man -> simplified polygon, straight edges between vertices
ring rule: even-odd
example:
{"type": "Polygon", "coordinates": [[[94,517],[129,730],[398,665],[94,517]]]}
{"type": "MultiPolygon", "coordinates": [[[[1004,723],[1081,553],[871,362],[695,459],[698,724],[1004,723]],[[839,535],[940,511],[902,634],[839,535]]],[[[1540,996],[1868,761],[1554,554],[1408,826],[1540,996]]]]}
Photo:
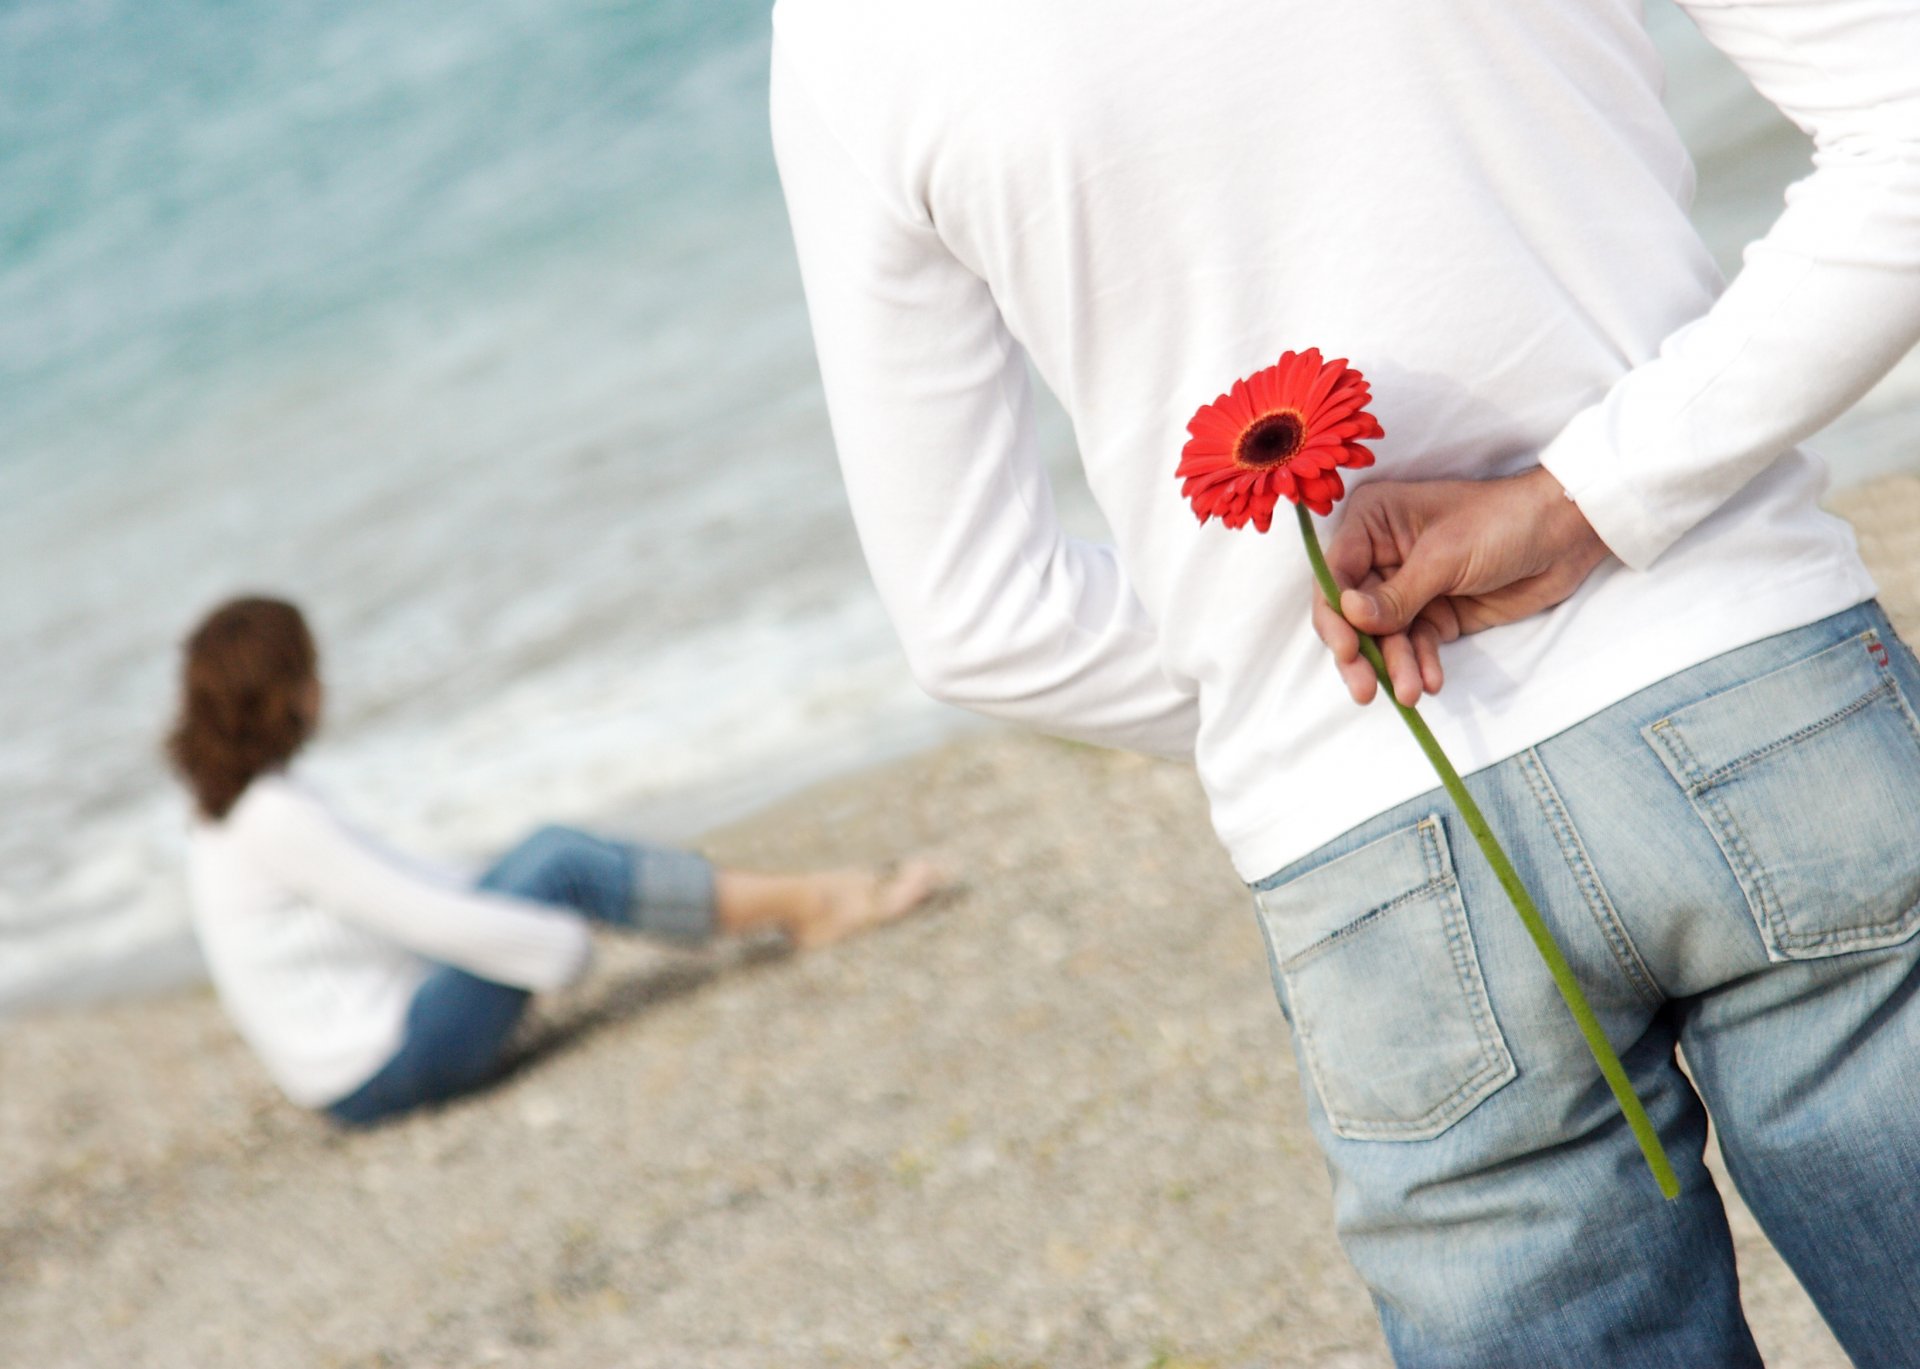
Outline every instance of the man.
{"type": "Polygon", "coordinates": [[[1196,760],[1221,838],[1256,899],[1335,1186],[1336,1221],[1402,1365],[1753,1365],[1721,1203],[1699,1158],[1711,1109],[1737,1182],[1860,1364],[1900,1364],[1920,1340],[1920,974],[1920,667],[1886,623],[1846,526],[1817,508],[1824,474],[1795,444],[1852,403],[1920,337],[1920,9],[1910,0],[1698,0],[1692,17],[1816,143],[1816,168],[1725,291],[1686,217],[1692,178],[1635,0],[1244,5],[1218,0],[781,0],[774,11],[773,126],[837,444],[868,562],[918,678],[948,701],[1065,735],[1196,760]],[[1189,417],[1236,378],[1310,346],[1366,372],[1386,434],[1331,543],[1352,622],[1384,636],[1396,695],[1419,701],[1539,898],[1678,1166],[1683,1195],[1665,1204],[1537,958],[1396,716],[1377,706],[1350,629],[1315,599],[1299,547],[1194,522],[1172,475],[1189,417]],[[1027,362],[1066,405],[1113,548],[1063,537],[1036,453],[1027,362]]]}

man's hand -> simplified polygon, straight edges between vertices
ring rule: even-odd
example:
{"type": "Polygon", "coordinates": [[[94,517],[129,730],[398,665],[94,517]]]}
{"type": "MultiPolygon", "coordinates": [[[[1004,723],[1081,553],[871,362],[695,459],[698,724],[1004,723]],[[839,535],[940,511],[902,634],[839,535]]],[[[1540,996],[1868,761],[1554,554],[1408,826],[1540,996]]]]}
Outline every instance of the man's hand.
{"type": "Polygon", "coordinates": [[[1518,476],[1488,481],[1368,482],[1348,496],[1345,518],[1326,548],[1329,567],[1342,590],[1339,615],[1316,592],[1313,621],[1356,702],[1370,703],[1378,688],[1373,668],[1359,653],[1356,626],[1378,639],[1397,700],[1409,706],[1443,684],[1438,647],[1462,635],[1527,617],[1565,600],[1610,553],[1552,475],[1537,467],[1518,476]]]}

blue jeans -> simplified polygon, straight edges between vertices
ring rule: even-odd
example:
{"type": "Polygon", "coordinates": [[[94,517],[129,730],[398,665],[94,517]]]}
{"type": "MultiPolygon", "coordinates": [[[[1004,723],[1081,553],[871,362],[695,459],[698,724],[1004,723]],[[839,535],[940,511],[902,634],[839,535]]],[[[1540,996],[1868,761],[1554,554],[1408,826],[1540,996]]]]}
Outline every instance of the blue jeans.
{"type": "MultiPolygon", "coordinates": [[[[533,833],[494,864],[479,881],[479,888],[572,908],[592,920],[628,930],[689,940],[705,939],[713,928],[713,872],[703,857],[687,852],[613,842],[568,828],[548,826],[533,833]]],[[[430,973],[411,1001],[405,1034],[397,1053],[364,1085],[326,1110],[335,1120],[350,1125],[365,1125],[476,1089],[497,1074],[506,1044],[531,997],[527,990],[491,981],[449,965],[430,973]]]]}
{"type": "Polygon", "coordinates": [[[1702,1159],[1711,1114],[1733,1181],[1859,1366],[1920,1364],[1920,771],[1920,664],[1872,602],[1684,670],[1467,781],[1563,947],[1668,1148],[1683,1185],[1678,1201],[1663,1202],[1601,1076],[1500,886],[1441,790],[1386,812],[1254,886],[1258,916],[1308,1096],[1310,1120],[1333,1173],[1336,1223],[1348,1255],[1370,1287],[1397,1364],[1415,1369],[1528,1369],[1565,1365],[1687,1369],[1760,1364],[1738,1302],[1733,1252],[1721,1201],[1702,1159]]]}

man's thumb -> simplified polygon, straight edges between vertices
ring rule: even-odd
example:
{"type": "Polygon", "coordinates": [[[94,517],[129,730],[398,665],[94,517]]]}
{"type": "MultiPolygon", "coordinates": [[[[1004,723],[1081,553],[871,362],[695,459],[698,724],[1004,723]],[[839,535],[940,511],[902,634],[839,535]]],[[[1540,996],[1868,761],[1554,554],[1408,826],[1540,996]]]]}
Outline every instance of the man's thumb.
{"type": "Polygon", "coordinates": [[[1376,636],[1404,631],[1428,604],[1449,590],[1436,557],[1420,554],[1417,547],[1406,563],[1383,581],[1363,590],[1347,589],[1341,595],[1341,613],[1355,627],[1376,636]]]}

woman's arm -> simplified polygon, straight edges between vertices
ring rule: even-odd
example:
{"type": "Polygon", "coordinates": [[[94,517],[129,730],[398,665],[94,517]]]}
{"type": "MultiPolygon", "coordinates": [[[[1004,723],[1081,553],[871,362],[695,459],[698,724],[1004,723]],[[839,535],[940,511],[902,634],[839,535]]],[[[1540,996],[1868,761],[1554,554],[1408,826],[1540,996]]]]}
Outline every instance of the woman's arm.
{"type": "Polygon", "coordinates": [[[590,959],[591,943],[586,921],[571,911],[504,896],[474,892],[392,854],[344,825],[316,796],[290,780],[270,776],[257,781],[228,819],[248,854],[280,882],[341,917],[386,936],[420,954],[493,981],[533,990],[553,989],[578,977],[590,959]]]}

